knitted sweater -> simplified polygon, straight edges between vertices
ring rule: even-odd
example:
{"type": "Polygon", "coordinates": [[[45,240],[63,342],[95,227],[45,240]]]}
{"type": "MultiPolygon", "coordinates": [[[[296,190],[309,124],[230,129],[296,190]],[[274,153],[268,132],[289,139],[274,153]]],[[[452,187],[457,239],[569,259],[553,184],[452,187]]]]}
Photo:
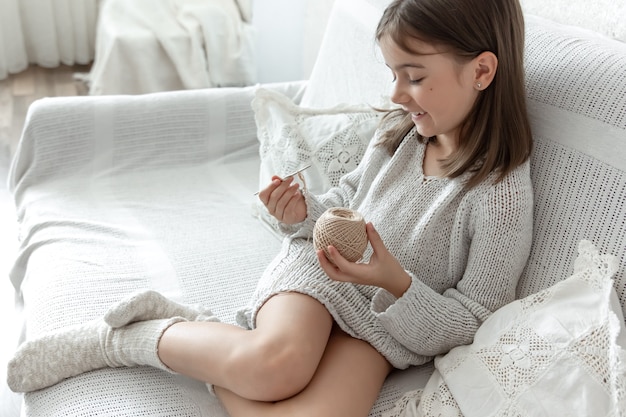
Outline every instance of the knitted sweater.
{"type": "MultiPolygon", "coordinates": [[[[256,311],[268,298],[277,292],[296,291],[310,295],[323,303],[343,330],[355,337],[368,341],[397,368],[421,364],[457,345],[470,344],[478,327],[495,310],[514,299],[516,286],[529,255],[532,235],[533,196],[528,161],[494,185],[495,174],[470,190],[462,186],[468,174],[456,179],[423,176],[424,144],[420,143],[413,128],[392,157],[384,148],[373,145],[379,140],[375,137],[357,168],[342,178],[338,186],[319,197],[305,193],[308,212],[306,221],[294,226],[284,225],[284,230],[290,232],[285,239],[281,251],[263,275],[250,305],[238,314],[239,323],[254,328],[256,311]],[[328,208],[340,206],[355,209],[374,224],[389,251],[395,256],[412,278],[410,288],[399,299],[381,288],[331,281],[319,266],[311,240],[315,220],[328,208]]],[[[371,256],[371,248],[367,248],[365,261],[371,256]]]]}

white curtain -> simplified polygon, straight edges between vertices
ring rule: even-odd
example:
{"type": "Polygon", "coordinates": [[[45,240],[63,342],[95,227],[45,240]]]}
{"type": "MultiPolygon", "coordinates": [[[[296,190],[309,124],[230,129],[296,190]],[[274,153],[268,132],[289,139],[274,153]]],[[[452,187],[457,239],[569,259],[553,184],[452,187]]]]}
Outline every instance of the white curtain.
{"type": "Polygon", "coordinates": [[[98,5],[98,0],[0,0],[0,79],[4,79],[10,74],[20,72],[32,63],[45,67],[55,67],[61,64],[71,65],[78,64],[87,64],[94,59],[95,35],[98,5]]]}

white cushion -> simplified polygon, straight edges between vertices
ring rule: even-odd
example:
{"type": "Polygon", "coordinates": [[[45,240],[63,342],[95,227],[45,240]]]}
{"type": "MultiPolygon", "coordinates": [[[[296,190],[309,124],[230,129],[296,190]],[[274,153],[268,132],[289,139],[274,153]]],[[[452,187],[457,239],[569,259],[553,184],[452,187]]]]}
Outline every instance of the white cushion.
{"type": "Polygon", "coordinates": [[[509,304],[495,312],[479,329],[472,344],[455,348],[445,355],[435,359],[436,370],[426,386],[418,406],[413,402],[402,415],[419,416],[440,412],[445,416],[485,417],[496,416],[613,416],[626,407],[626,329],[611,277],[617,269],[617,257],[610,255],[601,255],[589,241],[581,241],[573,275],[548,289],[509,304]]]}
{"type": "MultiPolygon", "coordinates": [[[[259,88],[252,103],[258,128],[258,138],[260,142],[260,164],[259,189],[266,187],[270,182],[273,175],[283,176],[309,164],[312,166],[301,173],[303,184],[313,194],[321,194],[338,184],[340,178],[357,167],[380,121],[382,114],[365,105],[339,105],[323,109],[315,109],[299,106],[279,92],[259,88]]],[[[259,201],[258,206],[258,215],[275,228],[276,223],[259,201]]]]}
{"type": "Polygon", "coordinates": [[[560,25],[546,19],[526,15],[526,75],[527,101],[535,144],[531,164],[531,172],[534,189],[534,239],[530,257],[518,288],[518,296],[523,297],[553,285],[571,265],[574,256],[571,250],[582,238],[599,242],[601,251],[616,254],[620,257],[620,266],[615,276],[616,286],[624,311],[626,311],[626,254],[624,250],[626,239],[626,127],[626,77],[623,70],[626,66],[626,44],[568,26],[560,25]]]}
{"type": "Polygon", "coordinates": [[[391,0],[335,0],[326,28],[325,34],[309,80],[309,84],[300,104],[308,107],[323,108],[333,106],[337,103],[365,103],[379,107],[387,106],[392,84],[392,74],[385,65],[375,40],[375,29],[385,7],[389,4],[391,0]]]}

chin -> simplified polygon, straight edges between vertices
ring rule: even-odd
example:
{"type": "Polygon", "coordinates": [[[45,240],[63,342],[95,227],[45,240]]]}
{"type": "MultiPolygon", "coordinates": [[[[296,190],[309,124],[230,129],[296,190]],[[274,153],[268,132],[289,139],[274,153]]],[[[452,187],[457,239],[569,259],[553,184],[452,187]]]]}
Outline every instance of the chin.
{"type": "Polygon", "coordinates": [[[422,136],[423,137],[431,137],[436,136],[436,132],[435,134],[432,130],[421,128],[419,125],[415,124],[418,134],[422,136]]]}

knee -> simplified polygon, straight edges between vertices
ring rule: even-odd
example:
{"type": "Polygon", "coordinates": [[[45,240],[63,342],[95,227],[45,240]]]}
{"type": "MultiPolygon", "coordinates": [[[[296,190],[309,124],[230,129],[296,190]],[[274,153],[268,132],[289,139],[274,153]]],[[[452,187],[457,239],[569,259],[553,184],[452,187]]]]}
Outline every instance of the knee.
{"type": "Polygon", "coordinates": [[[283,340],[261,340],[253,346],[249,346],[254,354],[250,357],[249,353],[243,353],[246,357],[233,358],[233,364],[241,374],[248,375],[247,382],[243,388],[245,392],[239,393],[247,398],[263,401],[279,401],[294,396],[305,388],[311,380],[319,362],[319,358],[316,358],[296,343],[283,340]]]}
{"type": "Polygon", "coordinates": [[[290,341],[270,341],[261,344],[259,350],[260,354],[256,372],[261,393],[266,400],[277,401],[291,397],[304,389],[312,378],[319,362],[314,358],[299,345],[290,341]]]}

